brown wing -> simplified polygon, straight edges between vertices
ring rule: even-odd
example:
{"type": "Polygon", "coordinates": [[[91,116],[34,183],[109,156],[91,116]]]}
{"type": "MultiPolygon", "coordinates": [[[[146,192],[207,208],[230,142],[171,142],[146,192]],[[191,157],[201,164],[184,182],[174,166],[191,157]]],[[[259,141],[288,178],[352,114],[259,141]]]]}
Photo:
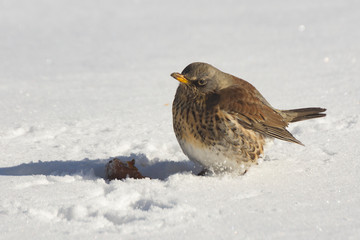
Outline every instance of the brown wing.
{"type": "Polygon", "coordinates": [[[272,108],[256,89],[250,84],[244,81],[243,86],[239,85],[236,85],[223,89],[216,93],[217,97],[214,98],[222,111],[235,115],[239,123],[246,128],[251,129],[264,135],[295,143],[302,144],[302,143],[292,136],[292,134],[285,129],[288,124],[278,112],[272,108]],[[245,83],[249,85],[244,86],[245,83]]]}

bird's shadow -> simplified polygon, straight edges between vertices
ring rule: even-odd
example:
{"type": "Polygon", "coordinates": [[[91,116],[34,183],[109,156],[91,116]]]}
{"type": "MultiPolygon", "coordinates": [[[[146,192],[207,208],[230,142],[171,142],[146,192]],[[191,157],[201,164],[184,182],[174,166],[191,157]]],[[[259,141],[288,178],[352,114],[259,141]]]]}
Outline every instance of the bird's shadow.
{"type": "MultiPolygon", "coordinates": [[[[108,159],[99,159],[95,160],[85,159],[78,161],[69,160],[65,161],[61,160],[45,162],[43,161],[24,163],[16,166],[0,168],[0,176],[17,176],[40,175],[54,176],[79,175],[88,178],[105,178],[105,169],[108,162],[115,158],[110,158],[108,159]]],[[[124,162],[134,159],[137,161],[135,165],[144,176],[154,179],[159,179],[163,180],[176,173],[189,172],[193,173],[197,171],[196,166],[191,162],[186,160],[178,162],[169,160],[161,161],[151,161],[143,154],[137,154],[133,153],[128,156],[117,156],[116,158],[124,162]]]]}

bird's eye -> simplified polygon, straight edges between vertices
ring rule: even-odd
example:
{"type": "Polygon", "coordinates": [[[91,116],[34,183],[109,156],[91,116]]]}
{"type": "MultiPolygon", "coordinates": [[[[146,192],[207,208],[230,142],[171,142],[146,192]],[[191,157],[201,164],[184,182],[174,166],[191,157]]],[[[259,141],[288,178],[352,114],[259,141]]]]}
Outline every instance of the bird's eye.
{"type": "Polygon", "coordinates": [[[198,80],[197,84],[198,82],[198,86],[203,86],[207,84],[207,82],[208,81],[202,79],[198,80]]]}

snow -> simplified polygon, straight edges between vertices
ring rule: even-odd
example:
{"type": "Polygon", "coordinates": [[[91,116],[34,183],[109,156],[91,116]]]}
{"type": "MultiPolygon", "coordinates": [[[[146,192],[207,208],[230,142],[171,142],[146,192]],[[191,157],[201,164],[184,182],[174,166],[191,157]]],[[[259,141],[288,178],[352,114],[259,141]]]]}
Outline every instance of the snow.
{"type": "Polygon", "coordinates": [[[360,235],[360,151],[358,145],[360,141],[360,57],[359,2],[351,0],[257,1],[164,1],[89,1],[1,0],[0,8],[0,239],[254,239],[358,239],[360,235]],[[171,105],[178,83],[168,75],[195,61],[204,61],[251,82],[273,106],[282,109],[305,107],[324,107],[328,109],[326,118],[292,124],[289,129],[306,147],[275,140],[266,150],[266,156],[261,164],[252,168],[243,176],[228,175],[200,177],[194,175],[194,166],[181,151],[172,129],[171,105]],[[114,157],[124,160],[136,159],[138,168],[150,179],[105,182],[104,177],[105,164],[114,157]]]}

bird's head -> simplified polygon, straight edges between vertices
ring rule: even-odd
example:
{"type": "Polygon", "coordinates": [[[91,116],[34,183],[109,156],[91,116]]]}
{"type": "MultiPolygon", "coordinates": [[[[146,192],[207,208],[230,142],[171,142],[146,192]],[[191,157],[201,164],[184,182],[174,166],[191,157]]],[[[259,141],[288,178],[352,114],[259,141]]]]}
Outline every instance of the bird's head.
{"type": "Polygon", "coordinates": [[[210,65],[210,64],[199,62],[195,62],[190,64],[180,73],[172,73],[171,76],[187,87],[195,92],[205,94],[214,92],[222,89],[227,87],[231,85],[231,78],[228,77],[227,74],[210,65]]]}

